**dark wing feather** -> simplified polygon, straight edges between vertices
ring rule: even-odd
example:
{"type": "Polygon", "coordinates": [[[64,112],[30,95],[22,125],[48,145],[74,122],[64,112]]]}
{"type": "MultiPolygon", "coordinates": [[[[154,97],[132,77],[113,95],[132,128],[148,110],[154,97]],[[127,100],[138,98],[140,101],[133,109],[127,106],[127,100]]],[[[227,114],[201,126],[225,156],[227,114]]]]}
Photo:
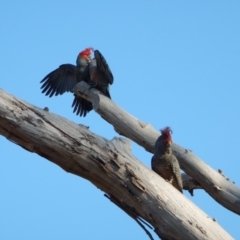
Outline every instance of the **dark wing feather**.
{"type": "Polygon", "coordinates": [[[77,114],[78,115],[85,117],[89,111],[93,110],[92,103],[88,101],[87,100],[82,98],[75,95],[74,94],[74,99],[72,104],[73,110],[73,112],[77,114]]]}
{"type": "Polygon", "coordinates": [[[58,95],[62,95],[63,93],[71,91],[74,88],[77,83],[75,75],[76,66],[75,66],[71,64],[63,64],[43,78],[40,83],[43,83],[41,87],[42,91],[43,94],[44,92],[46,96],[52,97],[53,95],[57,96],[58,95]]]}
{"type": "Polygon", "coordinates": [[[94,56],[96,60],[97,64],[97,66],[98,70],[102,71],[105,75],[107,78],[109,84],[113,84],[114,79],[111,71],[105,59],[101,53],[99,52],[101,51],[95,50],[94,52],[94,56]]]}

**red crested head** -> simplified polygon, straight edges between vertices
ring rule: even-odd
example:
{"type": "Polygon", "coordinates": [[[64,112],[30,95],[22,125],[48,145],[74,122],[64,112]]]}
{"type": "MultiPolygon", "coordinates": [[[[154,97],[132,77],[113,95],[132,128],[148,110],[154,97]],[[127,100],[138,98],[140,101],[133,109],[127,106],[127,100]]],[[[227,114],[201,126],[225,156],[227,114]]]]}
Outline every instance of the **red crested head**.
{"type": "Polygon", "coordinates": [[[170,127],[167,127],[165,128],[161,130],[160,130],[162,135],[163,141],[166,143],[171,143],[172,141],[171,135],[172,131],[170,127]]]}
{"type": "Polygon", "coordinates": [[[91,51],[95,51],[94,50],[93,48],[86,48],[86,49],[80,52],[79,55],[80,58],[86,58],[84,59],[88,58],[87,59],[91,56],[91,51]]]}

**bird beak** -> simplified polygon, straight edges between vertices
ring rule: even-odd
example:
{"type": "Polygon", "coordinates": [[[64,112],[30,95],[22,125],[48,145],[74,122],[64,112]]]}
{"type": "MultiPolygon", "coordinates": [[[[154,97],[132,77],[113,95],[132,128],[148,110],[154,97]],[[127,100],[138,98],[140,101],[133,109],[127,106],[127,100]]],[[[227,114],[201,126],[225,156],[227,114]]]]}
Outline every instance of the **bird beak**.
{"type": "Polygon", "coordinates": [[[89,55],[87,59],[88,62],[91,62],[91,55],[89,55]]]}

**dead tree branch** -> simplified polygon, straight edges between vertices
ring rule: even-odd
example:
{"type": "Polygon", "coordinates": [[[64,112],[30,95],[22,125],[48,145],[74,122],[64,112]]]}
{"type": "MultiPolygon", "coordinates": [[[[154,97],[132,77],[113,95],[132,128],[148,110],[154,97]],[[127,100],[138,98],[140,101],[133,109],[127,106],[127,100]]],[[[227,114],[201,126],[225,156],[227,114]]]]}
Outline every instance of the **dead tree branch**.
{"type": "Polygon", "coordinates": [[[152,225],[159,236],[164,236],[165,239],[191,240],[196,239],[224,239],[224,240],[233,238],[226,232],[215,222],[182,194],[156,174],[144,165],[131,154],[129,147],[130,143],[127,139],[117,138],[110,141],[99,136],[91,132],[86,128],[78,125],[66,119],[33,106],[6,93],[0,89],[0,134],[31,152],[35,153],[58,165],[66,171],[77,175],[87,179],[110,196],[113,196],[130,209],[134,210],[136,215],[152,225]]]}
{"type": "MultiPolygon", "coordinates": [[[[114,126],[116,132],[132,140],[153,154],[154,149],[154,145],[160,133],[154,129],[151,125],[143,122],[139,120],[125,111],[112,101],[100,94],[98,90],[94,89],[89,90],[89,85],[84,82],[80,82],[74,89],[74,92],[78,95],[90,100],[93,104],[94,110],[104,119],[114,126]]],[[[219,203],[226,208],[237,214],[240,214],[240,189],[234,184],[226,179],[218,172],[213,169],[196,156],[190,151],[176,144],[173,144],[173,151],[179,161],[181,167],[185,172],[199,183],[207,193],[219,203]]]]}

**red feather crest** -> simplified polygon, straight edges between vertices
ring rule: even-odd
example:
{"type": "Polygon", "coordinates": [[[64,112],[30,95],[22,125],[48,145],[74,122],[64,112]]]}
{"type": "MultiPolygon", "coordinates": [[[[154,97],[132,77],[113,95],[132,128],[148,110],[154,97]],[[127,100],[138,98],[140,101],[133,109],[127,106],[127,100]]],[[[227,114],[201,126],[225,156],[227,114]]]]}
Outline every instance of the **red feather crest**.
{"type": "Polygon", "coordinates": [[[172,142],[172,138],[171,135],[172,131],[170,127],[167,127],[165,128],[161,130],[160,129],[163,139],[163,140],[165,143],[169,143],[172,142]]]}
{"type": "Polygon", "coordinates": [[[88,57],[90,54],[91,56],[91,51],[94,51],[94,49],[90,47],[91,48],[87,48],[79,53],[79,56],[83,58],[88,57]]]}

